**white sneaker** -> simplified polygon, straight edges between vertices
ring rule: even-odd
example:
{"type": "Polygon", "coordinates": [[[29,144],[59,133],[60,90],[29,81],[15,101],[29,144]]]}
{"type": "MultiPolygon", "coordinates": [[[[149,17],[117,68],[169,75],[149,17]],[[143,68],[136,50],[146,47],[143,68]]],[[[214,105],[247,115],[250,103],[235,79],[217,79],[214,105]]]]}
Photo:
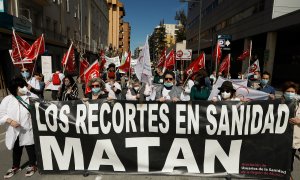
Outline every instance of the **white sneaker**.
{"type": "Polygon", "coordinates": [[[30,166],[26,168],[26,171],[25,176],[27,177],[31,177],[33,175],[35,175],[33,174],[37,171],[37,167],[35,166],[30,166]]]}
{"type": "Polygon", "coordinates": [[[20,171],[21,171],[21,168],[16,168],[12,167],[12,168],[8,170],[6,174],[4,175],[4,179],[6,179],[10,178],[20,171]]]}

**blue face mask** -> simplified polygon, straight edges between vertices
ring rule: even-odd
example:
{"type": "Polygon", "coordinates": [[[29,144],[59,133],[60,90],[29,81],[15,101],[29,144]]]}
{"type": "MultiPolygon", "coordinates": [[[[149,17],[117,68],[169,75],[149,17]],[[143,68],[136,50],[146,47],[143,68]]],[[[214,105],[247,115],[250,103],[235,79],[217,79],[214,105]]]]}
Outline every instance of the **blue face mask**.
{"type": "Polygon", "coordinates": [[[284,98],[287,100],[293,100],[294,99],[296,94],[291,92],[285,92],[284,94],[284,98]]]}
{"type": "Polygon", "coordinates": [[[95,94],[99,93],[101,89],[99,88],[92,88],[92,92],[95,94]]]}
{"type": "Polygon", "coordinates": [[[264,86],[268,84],[269,80],[263,79],[262,78],[261,83],[263,86],[264,86]]]}
{"type": "Polygon", "coordinates": [[[21,72],[23,78],[27,79],[28,77],[29,79],[30,73],[26,71],[25,72],[21,72]]]}
{"type": "Polygon", "coordinates": [[[173,82],[167,83],[169,82],[165,82],[164,85],[165,87],[169,87],[168,88],[173,86],[173,82]]]}

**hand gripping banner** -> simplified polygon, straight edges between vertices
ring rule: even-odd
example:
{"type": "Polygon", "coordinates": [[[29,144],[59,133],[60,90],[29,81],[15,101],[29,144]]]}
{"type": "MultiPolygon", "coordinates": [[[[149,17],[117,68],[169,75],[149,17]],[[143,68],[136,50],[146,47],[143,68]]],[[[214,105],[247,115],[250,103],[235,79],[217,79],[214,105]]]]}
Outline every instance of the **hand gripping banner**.
{"type": "Polygon", "coordinates": [[[208,101],[199,101],[170,103],[148,102],[142,103],[131,101],[112,101],[98,100],[85,102],[79,101],[53,102],[46,102],[32,101],[32,114],[34,135],[39,168],[41,173],[51,174],[64,173],[78,174],[83,173],[121,173],[182,175],[211,176],[227,176],[243,178],[271,178],[284,179],[290,176],[290,167],[293,127],[288,123],[288,119],[292,117],[294,112],[294,106],[292,102],[270,101],[254,101],[246,103],[234,102],[224,102],[212,103],[208,101]]]}

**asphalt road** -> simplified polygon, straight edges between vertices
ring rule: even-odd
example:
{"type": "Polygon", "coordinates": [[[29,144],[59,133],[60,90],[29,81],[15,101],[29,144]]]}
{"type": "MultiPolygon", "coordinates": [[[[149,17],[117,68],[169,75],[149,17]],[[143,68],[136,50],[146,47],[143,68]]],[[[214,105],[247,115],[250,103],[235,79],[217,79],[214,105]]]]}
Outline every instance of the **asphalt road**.
{"type": "MultiPolygon", "coordinates": [[[[226,179],[224,178],[211,178],[197,177],[175,176],[161,176],[153,175],[154,176],[137,175],[92,175],[85,177],[82,175],[42,175],[37,173],[29,179],[34,180],[82,180],[80,179],[89,180],[207,180],[226,179]]],[[[11,167],[12,159],[11,151],[7,150],[4,140],[5,136],[5,130],[4,126],[0,126],[0,180],[7,170],[11,167]]],[[[25,177],[24,175],[26,171],[25,169],[27,160],[28,158],[25,150],[23,150],[22,164],[24,166],[22,171],[15,175],[12,179],[24,179],[25,177]]],[[[295,180],[300,180],[300,161],[296,157],[294,165],[294,171],[292,174],[295,180]]],[[[51,97],[50,92],[45,92],[45,98],[48,99],[51,97]]],[[[300,156],[298,151],[297,153],[298,157],[300,156]]]]}

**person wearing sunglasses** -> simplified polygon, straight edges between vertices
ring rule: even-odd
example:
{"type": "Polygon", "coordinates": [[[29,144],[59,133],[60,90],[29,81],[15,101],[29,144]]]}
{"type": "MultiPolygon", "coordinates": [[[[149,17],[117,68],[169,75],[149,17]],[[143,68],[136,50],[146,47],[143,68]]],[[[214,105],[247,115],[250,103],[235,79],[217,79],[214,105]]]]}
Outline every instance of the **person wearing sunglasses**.
{"type": "Polygon", "coordinates": [[[176,86],[175,83],[175,76],[174,72],[170,71],[166,71],[164,75],[164,80],[163,85],[160,86],[156,88],[156,93],[155,98],[156,100],[161,102],[170,101],[176,102],[180,100],[181,92],[182,94],[182,89],[176,86]]]}
{"type": "Polygon", "coordinates": [[[235,90],[231,81],[224,81],[221,86],[221,87],[217,88],[219,89],[218,99],[222,101],[241,101],[241,99],[236,97],[236,90],[235,90]]]}
{"type": "Polygon", "coordinates": [[[60,101],[77,100],[78,98],[78,87],[75,81],[72,76],[68,75],[63,79],[63,82],[59,98],[60,101]]]}
{"type": "Polygon", "coordinates": [[[22,155],[22,151],[25,146],[29,159],[29,166],[25,174],[27,177],[31,176],[35,173],[37,169],[36,164],[36,158],[34,141],[33,137],[32,122],[30,111],[32,107],[29,103],[29,98],[39,98],[34,94],[29,92],[27,87],[27,83],[22,77],[18,77],[11,80],[8,88],[11,94],[7,96],[1,101],[0,108],[0,125],[6,125],[6,130],[5,143],[7,148],[12,151],[12,161],[13,159],[12,167],[7,172],[4,176],[5,179],[13,176],[17,173],[21,171],[20,167],[20,163],[22,155]]]}
{"type": "Polygon", "coordinates": [[[92,100],[99,99],[106,99],[108,96],[108,91],[106,91],[105,86],[105,85],[104,81],[99,78],[92,78],[88,83],[88,85],[91,90],[91,92],[86,95],[87,98],[92,100]]]}
{"type": "Polygon", "coordinates": [[[121,85],[117,82],[116,81],[116,76],[115,74],[112,74],[108,75],[108,81],[105,86],[106,86],[105,89],[109,92],[108,94],[108,98],[107,98],[108,100],[117,99],[121,99],[121,97],[122,93],[121,95],[122,90],[121,85]]]}

